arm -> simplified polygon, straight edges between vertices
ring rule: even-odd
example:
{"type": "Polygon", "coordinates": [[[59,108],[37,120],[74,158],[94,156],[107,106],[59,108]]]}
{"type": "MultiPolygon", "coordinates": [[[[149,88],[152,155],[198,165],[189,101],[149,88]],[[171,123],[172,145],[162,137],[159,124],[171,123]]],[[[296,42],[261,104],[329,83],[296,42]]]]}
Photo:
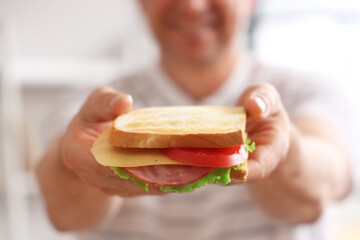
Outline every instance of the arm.
{"type": "Polygon", "coordinates": [[[341,134],[336,128],[326,121],[315,117],[303,117],[290,121],[281,103],[281,99],[274,88],[268,85],[259,85],[249,90],[242,100],[247,107],[250,116],[249,121],[249,135],[258,145],[257,150],[250,155],[249,168],[249,177],[250,183],[248,187],[253,199],[268,213],[274,217],[293,222],[310,222],[315,220],[320,216],[325,205],[330,202],[344,197],[349,191],[351,184],[349,165],[349,159],[345,145],[345,141],[341,134]],[[263,101],[263,110],[252,101],[254,94],[259,96],[263,101]]]}
{"type": "Polygon", "coordinates": [[[149,192],[145,192],[130,181],[120,179],[110,168],[104,167],[97,163],[90,151],[94,141],[101,132],[112,125],[112,121],[119,115],[124,113],[130,110],[132,102],[131,97],[114,91],[110,88],[104,87],[96,90],[90,95],[80,110],[70,123],[63,137],[54,143],[49,149],[37,167],[36,171],[39,183],[45,202],[49,216],[55,227],[60,230],[82,230],[95,228],[111,218],[117,212],[121,205],[122,200],[119,196],[124,197],[137,196],[147,194],[164,194],[156,187],[151,187],[149,192]]]}
{"type": "Polygon", "coordinates": [[[96,227],[106,220],[109,219],[117,212],[121,205],[121,198],[107,195],[97,189],[90,186],[84,182],[72,171],[66,167],[63,163],[61,155],[62,138],[53,143],[37,167],[36,172],[42,193],[45,200],[46,206],[50,219],[55,227],[59,230],[78,230],[92,228],[96,227]]]}

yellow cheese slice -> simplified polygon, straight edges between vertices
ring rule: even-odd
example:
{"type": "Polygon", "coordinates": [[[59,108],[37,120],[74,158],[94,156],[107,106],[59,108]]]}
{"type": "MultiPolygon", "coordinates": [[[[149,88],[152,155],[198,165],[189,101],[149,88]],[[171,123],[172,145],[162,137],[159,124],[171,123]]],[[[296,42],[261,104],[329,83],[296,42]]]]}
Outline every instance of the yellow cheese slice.
{"type": "Polygon", "coordinates": [[[94,143],[91,151],[98,163],[105,166],[122,167],[133,167],[155,165],[187,165],[182,163],[172,160],[164,155],[162,153],[159,149],[148,149],[120,148],[111,146],[108,140],[109,139],[110,129],[107,129],[100,135],[94,143]]]}

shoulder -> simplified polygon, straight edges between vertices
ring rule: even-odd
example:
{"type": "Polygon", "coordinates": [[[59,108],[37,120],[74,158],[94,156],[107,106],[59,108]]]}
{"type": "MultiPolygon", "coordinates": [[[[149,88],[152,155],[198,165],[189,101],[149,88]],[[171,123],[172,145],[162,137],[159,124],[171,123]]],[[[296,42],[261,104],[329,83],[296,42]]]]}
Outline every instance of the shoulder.
{"type": "Polygon", "coordinates": [[[268,83],[272,84],[278,91],[282,99],[284,106],[292,118],[293,117],[307,115],[319,115],[328,117],[333,113],[336,108],[339,113],[343,112],[347,101],[346,94],[340,83],[331,77],[314,73],[302,71],[286,68],[268,65],[261,62],[255,59],[253,62],[250,80],[251,84],[268,83]]]}
{"type": "Polygon", "coordinates": [[[332,78],[332,77],[315,73],[297,70],[289,68],[266,64],[262,62],[257,59],[253,59],[252,64],[250,78],[250,83],[255,84],[266,82],[272,84],[277,88],[280,93],[288,91],[289,92],[295,91],[294,93],[298,94],[302,94],[309,91],[321,93],[325,93],[337,91],[338,92],[340,86],[339,82],[332,78]]]}
{"type": "Polygon", "coordinates": [[[252,82],[255,83],[268,82],[274,85],[278,88],[283,88],[287,86],[304,86],[304,84],[310,85],[325,86],[329,84],[334,83],[334,80],[329,77],[314,73],[296,70],[290,68],[267,64],[255,58],[251,58],[251,74],[252,82]]]}

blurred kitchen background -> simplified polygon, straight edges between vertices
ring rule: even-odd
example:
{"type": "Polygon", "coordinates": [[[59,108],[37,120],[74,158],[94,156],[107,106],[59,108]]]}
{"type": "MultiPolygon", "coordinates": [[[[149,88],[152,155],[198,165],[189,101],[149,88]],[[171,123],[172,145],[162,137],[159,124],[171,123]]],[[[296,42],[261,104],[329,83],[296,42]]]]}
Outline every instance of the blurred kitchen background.
{"type": "MultiPolygon", "coordinates": [[[[157,49],[147,30],[135,0],[0,0],[0,239],[20,240],[65,239],[74,239],[71,234],[57,233],[48,221],[33,173],[34,166],[42,154],[46,145],[42,133],[45,117],[59,105],[59,99],[72,88],[83,89],[93,88],[151,63],[157,55],[157,49]]],[[[318,73],[335,78],[346,91],[354,110],[349,116],[357,123],[360,117],[360,0],[259,0],[259,6],[251,28],[248,44],[252,52],[265,62],[298,70],[318,73]]],[[[343,240],[360,239],[360,172],[359,129],[353,129],[351,146],[355,184],[353,193],[345,201],[335,204],[329,212],[333,219],[329,224],[329,229],[334,240],[343,240]]]]}

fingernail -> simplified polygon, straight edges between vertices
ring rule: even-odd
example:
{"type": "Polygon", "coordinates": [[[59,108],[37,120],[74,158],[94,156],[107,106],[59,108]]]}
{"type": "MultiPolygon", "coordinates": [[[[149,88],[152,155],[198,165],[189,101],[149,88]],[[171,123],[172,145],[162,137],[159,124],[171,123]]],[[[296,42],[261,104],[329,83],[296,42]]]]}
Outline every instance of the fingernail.
{"type": "Polygon", "coordinates": [[[264,100],[260,97],[257,96],[252,98],[256,103],[261,110],[262,113],[265,113],[266,111],[266,105],[264,100]]]}
{"type": "Polygon", "coordinates": [[[125,95],[120,94],[115,96],[111,99],[110,104],[111,109],[112,109],[117,101],[125,95]]]}

